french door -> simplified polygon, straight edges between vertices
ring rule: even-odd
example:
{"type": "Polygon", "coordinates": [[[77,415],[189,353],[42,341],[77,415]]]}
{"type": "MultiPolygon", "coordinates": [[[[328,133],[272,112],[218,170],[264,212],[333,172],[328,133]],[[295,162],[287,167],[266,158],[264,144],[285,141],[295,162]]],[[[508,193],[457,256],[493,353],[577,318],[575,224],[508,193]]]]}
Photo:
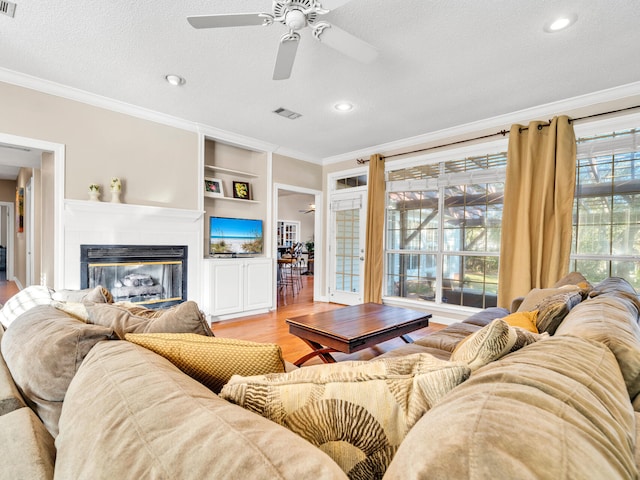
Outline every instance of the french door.
{"type": "Polygon", "coordinates": [[[329,298],[331,302],[349,305],[354,305],[363,303],[365,242],[366,228],[366,215],[367,193],[366,188],[332,195],[331,200],[331,224],[331,235],[329,251],[330,258],[329,293],[329,298]]]}

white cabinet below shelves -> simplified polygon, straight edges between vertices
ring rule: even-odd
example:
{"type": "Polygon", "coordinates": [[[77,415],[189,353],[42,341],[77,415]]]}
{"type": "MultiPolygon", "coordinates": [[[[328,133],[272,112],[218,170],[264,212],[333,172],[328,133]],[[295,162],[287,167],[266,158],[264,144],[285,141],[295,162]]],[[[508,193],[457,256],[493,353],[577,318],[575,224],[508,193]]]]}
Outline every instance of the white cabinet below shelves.
{"type": "Polygon", "coordinates": [[[206,313],[214,318],[212,320],[221,320],[268,311],[272,307],[273,291],[273,259],[261,257],[262,258],[219,258],[205,259],[205,289],[203,293],[203,305],[206,313]]]}

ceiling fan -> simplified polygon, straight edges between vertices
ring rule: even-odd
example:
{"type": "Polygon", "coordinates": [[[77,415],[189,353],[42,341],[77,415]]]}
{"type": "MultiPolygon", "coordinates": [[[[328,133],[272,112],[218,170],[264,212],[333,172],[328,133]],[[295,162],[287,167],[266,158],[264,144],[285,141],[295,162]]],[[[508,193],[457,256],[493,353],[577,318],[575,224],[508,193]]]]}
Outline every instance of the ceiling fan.
{"type": "Polygon", "coordinates": [[[281,38],[273,74],[273,80],[282,80],[290,77],[298,46],[301,37],[298,31],[308,26],[312,31],[313,36],[322,43],[356,60],[366,63],[374,61],[377,56],[377,51],[373,46],[339,28],[324,21],[317,21],[319,16],[323,15],[349,2],[351,0],[272,0],[272,13],[245,13],[201,15],[187,17],[188,22],[195,28],[213,28],[251,26],[257,25],[268,26],[276,22],[283,24],[289,29],[281,38]]]}
{"type": "Polygon", "coordinates": [[[309,209],[302,209],[298,211],[301,213],[307,214],[310,213],[315,213],[316,208],[315,204],[309,204],[309,209]]]}

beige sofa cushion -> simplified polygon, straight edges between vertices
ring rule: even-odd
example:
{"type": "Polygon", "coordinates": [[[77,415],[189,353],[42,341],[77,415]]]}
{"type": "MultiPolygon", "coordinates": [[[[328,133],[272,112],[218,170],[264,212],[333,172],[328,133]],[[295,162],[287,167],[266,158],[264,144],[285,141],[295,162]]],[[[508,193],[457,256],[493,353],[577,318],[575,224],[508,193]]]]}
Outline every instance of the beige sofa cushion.
{"type": "Polygon", "coordinates": [[[474,324],[461,322],[452,324],[439,331],[432,335],[427,335],[421,338],[417,339],[414,343],[421,346],[435,348],[449,352],[453,352],[459,342],[482,328],[481,326],[474,324]]]}
{"type": "Polygon", "coordinates": [[[311,478],[321,480],[346,479],[345,475],[331,459],[319,450],[281,426],[219,398],[207,388],[186,375],[163,357],[130,342],[112,341],[97,345],[88,355],[69,387],[60,420],[60,433],[56,440],[57,456],[55,471],[56,478],[67,479],[161,479],[246,479],[259,480],[311,478]]]}
{"type": "Polygon", "coordinates": [[[61,302],[65,302],[89,304],[96,303],[113,303],[113,298],[109,290],[99,285],[95,287],[79,290],[58,290],[52,293],[52,299],[61,302]]]}
{"type": "Polygon", "coordinates": [[[178,334],[157,333],[153,334],[125,334],[126,340],[142,346],[168,359],[185,373],[202,383],[217,394],[233,375],[251,376],[272,373],[281,373],[285,371],[285,366],[280,345],[204,336],[195,334],[178,334]]]}
{"type": "Polygon", "coordinates": [[[400,447],[385,476],[385,480],[438,479],[491,479],[496,478],[530,480],[637,478],[638,472],[634,458],[635,424],[625,385],[614,357],[605,345],[573,337],[552,337],[513,353],[474,372],[468,380],[454,390],[438,405],[425,414],[409,433],[400,447]]]}
{"type": "Polygon", "coordinates": [[[606,296],[612,296],[625,299],[632,303],[640,313],[640,299],[638,293],[628,281],[619,277],[610,277],[597,284],[589,294],[589,297],[606,296]]]}
{"type": "Polygon", "coordinates": [[[201,335],[214,336],[204,315],[194,301],[187,301],[167,309],[162,309],[160,316],[150,315],[141,316],[130,312],[127,305],[107,304],[96,304],[87,306],[88,317],[86,322],[112,328],[120,339],[124,339],[127,333],[193,333],[201,335]]]}
{"type": "Polygon", "coordinates": [[[609,347],[616,357],[628,390],[628,394],[631,399],[635,399],[640,393],[640,328],[638,324],[638,312],[633,302],[627,298],[607,295],[600,295],[583,302],[572,310],[556,331],[556,335],[572,335],[600,342],[609,347]]]}
{"type": "MultiPolygon", "coordinates": [[[[10,373],[2,355],[0,354],[0,416],[15,410],[26,406],[26,405],[10,373]]],[[[0,324],[0,345],[4,330],[0,324]]]]}
{"type": "Polygon", "coordinates": [[[15,410],[26,406],[26,405],[7,367],[3,357],[0,354],[0,416],[15,410]]]}
{"type": "Polygon", "coordinates": [[[58,420],[68,386],[87,353],[96,343],[112,338],[113,331],[108,328],[83,323],[48,305],[35,307],[15,320],[3,336],[1,342],[2,354],[15,382],[29,406],[36,412],[54,438],[58,431],[58,420]]]}
{"type": "Polygon", "coordinates": [[[404,357],[388,358],[366,362],[344,362],[333,364],[309,366],[287,374],[246,377],[234,376],[222,390],[221,396],[288,428],[326,453],[337,462],[350,478],[381,478],[395,452],[406,434],[420,417],[449,391],[467,378],[471,371],[463,364],[439,360],[427,354],[417,354],[404,357]]]}
{"type": "Polygon", "coordinates": [[[27,479],[32,480],[45,480],[53,478],[55,455],[54,440],[30,408],[21,408],[12,412],[0,417],[0,479],[7,480],[27,479]]]}
{"type": "Polygon", "coordinates": [[[0,322],[7,329],[15,319],[27,311],[39,305],[48,305],[51,301],[52,290],[44,286],[33,285],[21,290],[10,298],[0,309],[0,322]]]}

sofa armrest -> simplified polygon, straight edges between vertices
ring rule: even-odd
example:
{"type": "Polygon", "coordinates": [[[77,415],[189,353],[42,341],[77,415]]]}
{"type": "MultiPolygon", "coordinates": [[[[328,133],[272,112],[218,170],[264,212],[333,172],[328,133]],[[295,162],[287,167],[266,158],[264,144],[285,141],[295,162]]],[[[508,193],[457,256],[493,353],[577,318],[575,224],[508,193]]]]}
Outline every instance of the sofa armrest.
{"type": "Polygon", "coordinates": [[[522,297],[517,297],[513,299],[511,304],[510,311],[512,313],[516,312],[522,303],[525,297],[521,296],[522,297]]]}
{"type": "MultiPolygon", "coordinates": [[[[4,359],[0,352],[0,416],[1,416],[26,406],[26,404],[17,387],[11,375],[4,359]]],[[[0,327],[0,342],[3,335],[2,327],[0,327]]]]}
{"type": "Polygon", "coordinates": [[[0,479],[16,479],[20,478],[38,480],[48,480],[53,478],[55,457],[55,448],[53,439],[42,423],[31,409],[26,407],[18,409],[0,417],[0,445],[2,445],[2,455],[0,455],[0,479]]]}

